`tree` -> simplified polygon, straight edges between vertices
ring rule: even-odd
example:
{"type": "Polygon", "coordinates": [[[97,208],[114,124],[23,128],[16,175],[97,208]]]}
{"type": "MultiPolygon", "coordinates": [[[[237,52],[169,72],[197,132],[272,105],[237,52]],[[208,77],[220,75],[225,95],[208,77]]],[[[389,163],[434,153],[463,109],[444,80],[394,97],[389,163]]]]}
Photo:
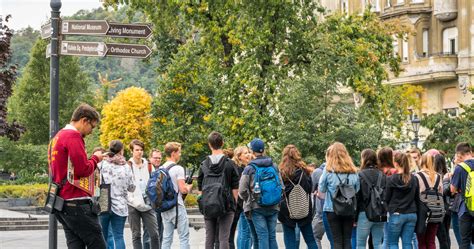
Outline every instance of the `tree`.
{"type": "Polygon", "coordinates": [[[40,32],[30,27],[28,27],[14,32],[11,42],[12,55],[11,62],[12,65],[17,65],[20,72],[24,69],[29,60],[29,55],[32,48],[36,41],[40,36],[40,32]]]}
{"type": "MultiPolygon", "coordinates": [[[[47,41],[38,39],[33,47],[30,55],[30,59],[18,83],[14,86],[13,94],[9,101],[9,110],[11,113],[11,118],[15,119],[24,124],[27,130],[21,141],[25,143],[40,144],[47,144],[49,139],[49,85],[50,81],[49,72],[49,60],[45,56],[47,41]]],[[[85,102],[91,99],[90,84],[90,78],[82,72],[79,66],[77,57],[67,56],[62,56],[60,61],[59,104],[59,123],[60,127],[70,122],[71,115],[74,110],[81,102],[85,102]]]]}
{"type": "MultiPolygon", "coordinates": [[[[12,65],[8,66],[7,64],[11,58],[10,43],[12,35],[11,30],[7,26],[3,24],[3,20],[0,15],[0,137],[5,136],[12,140],[18,140],[20,136],[24,131],[24,127],[19,124],[15,121],[8,123],[7,118],[7,99],[11,96],[12,92],[12,88],[16,78],[16,66],[12,65]]],[[[8,21],[9,17],[8,15],[4,21],[8,21]]]]}
{"type": "Polygon", "coordinates": [[[151,134],[151,114],[150,116],[152,98],[151,95],[141,88],[131,87],[117,93],[117,96],[108,103],[104,105],[102,112],[103,117],[100,128],[101,133],[100,138],[101,144],[105,147],[107,147],[109,142],[116,139],[121,140],[124,144],[128,144],[132,139],[138,139],[149,145],[151,134]]]}

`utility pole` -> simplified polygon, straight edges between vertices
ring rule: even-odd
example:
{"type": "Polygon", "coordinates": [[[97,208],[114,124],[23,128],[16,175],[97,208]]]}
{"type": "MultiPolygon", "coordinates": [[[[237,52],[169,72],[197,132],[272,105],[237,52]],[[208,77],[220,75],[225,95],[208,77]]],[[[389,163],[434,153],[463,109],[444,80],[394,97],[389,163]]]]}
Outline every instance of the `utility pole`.
{"type": "MultiPolygon", "coordinates": [[[[52,30],[51,41],[50,73],[50,121],[49,125],[50,131],[50,140],[55,136],[59,129],[59,104],[58,106],[59,98],[59,43],[60,35],[59,37],[60,25],[60,9],[62,5],[61,0],[50,0],[51,14],[51,26],[52,30]]],[[[49,214],[49,249],[57,249],[57,237],[58,239],[57,230],[57,222],[56,218],[54,214],[49,214]]],[[[49,181],[52,181],[51,177],[49,181]]]]}

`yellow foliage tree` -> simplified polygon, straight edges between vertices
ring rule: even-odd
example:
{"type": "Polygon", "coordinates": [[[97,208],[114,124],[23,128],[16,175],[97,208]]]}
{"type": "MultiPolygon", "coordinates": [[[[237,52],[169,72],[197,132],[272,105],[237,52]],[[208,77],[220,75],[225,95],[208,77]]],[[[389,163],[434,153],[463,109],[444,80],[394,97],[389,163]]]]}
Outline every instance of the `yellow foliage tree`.
{"type": "Polygon", "coordinates": [[[116,139],[121,140],[126,146],[132,139],[138,139],[142,141],[146,144],[149,144],[151,133],[151,110],[152,96],[144,89],[136,87],[131,87],[119,92],[116,97],[103,106],[102,115],[103,117],[100,128],[101,133],[100,137],[100,141],[103,146],[106,147],[110,141],[116,139]]]}

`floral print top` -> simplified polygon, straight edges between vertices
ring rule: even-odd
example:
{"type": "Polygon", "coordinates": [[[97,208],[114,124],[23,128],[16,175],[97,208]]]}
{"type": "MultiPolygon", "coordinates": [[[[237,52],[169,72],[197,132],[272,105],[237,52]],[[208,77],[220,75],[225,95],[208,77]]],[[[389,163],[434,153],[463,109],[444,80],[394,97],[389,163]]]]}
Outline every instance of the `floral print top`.
{"type": "Polygon", "coordinates": [[[111,203],[112,201],[111,209],[116,215],[124,217],[124,216],[128,216],[127,191],[133,192],[135,188],[133,177],[130,167],[126,163],[123,165],[112,163],[106,160],[103,160],[100,165],[102,179],[103,183],[107,184],[111,184],[111,203]]]}

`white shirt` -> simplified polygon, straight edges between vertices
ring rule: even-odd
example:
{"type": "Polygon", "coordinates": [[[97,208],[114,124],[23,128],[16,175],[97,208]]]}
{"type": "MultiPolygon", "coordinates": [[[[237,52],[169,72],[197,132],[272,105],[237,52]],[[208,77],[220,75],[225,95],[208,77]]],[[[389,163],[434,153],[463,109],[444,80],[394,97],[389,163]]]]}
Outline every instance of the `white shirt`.
{"type": "Polygon", "coordinates": [[[132,173],[128,165],[118,165],[110,163],[104,159],[100,165],[103,179],[105,184],[111,184],[111,201],[112,203],[111,208],[114,213],[119,216],[128,216],[128,212],[127,197],[128,191],[133,191],[135,187],[133,182],[132,173]]]}
{"type": "Polygon", "coordinates": [[[176,164],[176,165],[172,167],[169,171],[169,174],[172,180],[173,185],[176,192],[177,191],[179,193],[178,196],[178,204],[184,206],[184,202],[181,194],[178,187],[178,180],[185,180],[185,171],[183,167],[175,163],[170,161],[168,161],[164,163],[160,168],[166,168],[170,165],[172,164],[176,164]]]}

